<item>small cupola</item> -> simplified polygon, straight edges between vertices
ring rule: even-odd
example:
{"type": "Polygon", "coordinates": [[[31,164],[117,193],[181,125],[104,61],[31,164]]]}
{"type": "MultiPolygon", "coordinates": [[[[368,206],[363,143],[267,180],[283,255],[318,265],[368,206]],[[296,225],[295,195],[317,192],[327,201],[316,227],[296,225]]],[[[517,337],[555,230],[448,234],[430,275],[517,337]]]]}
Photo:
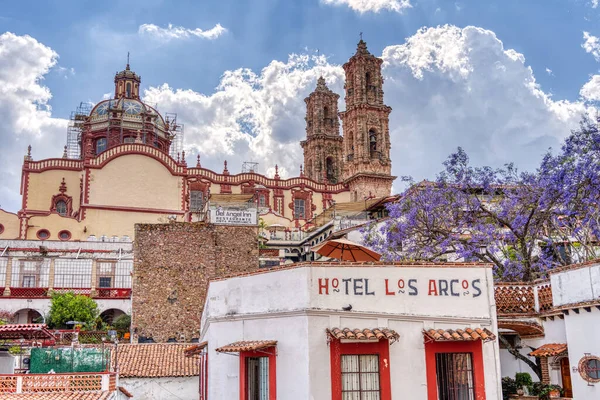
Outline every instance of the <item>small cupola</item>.
{"type": "Polygon", "coordinates": [[[141,77],[134,72],[130,70],[129,58],[129,54],[128,52],[127,62],[125,70],[116,73],[114,81],[115,85],[115,98],[139,99],[139,89],[141,81],[141,77]]]}

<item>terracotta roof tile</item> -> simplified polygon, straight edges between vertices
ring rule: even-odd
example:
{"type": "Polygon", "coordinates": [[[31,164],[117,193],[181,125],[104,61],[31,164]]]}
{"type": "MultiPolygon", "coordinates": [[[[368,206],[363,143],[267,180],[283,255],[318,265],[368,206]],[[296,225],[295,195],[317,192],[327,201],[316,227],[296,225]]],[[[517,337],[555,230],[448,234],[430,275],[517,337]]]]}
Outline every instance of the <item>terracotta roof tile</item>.
{"type": "Polygon", "coordinates": [[[393,330],[387,328],[361,329],[354,329],[346,328],[342,329],[338,328],[326,329],[326,332],[333,338],[338,340],[343,339],[366,340],[376,340],[385,339],[393,341],[397,341],[400,335],[393,330]]]}
{"type": "Polygon", "coordinates": [[[495,340],[496,336],[486,328],[480,329],[482,328],[468,328],[464,329],[458,329],[454,330],[450,329],[445,330],[441,329],[436,330],[434,329],[424,330],[423,332],[426,337],[434,341],[466,341],[481,340],[485,342],[495,340]]]}
{"type": "Polygon", "coordinates": [[[148,344],[127,344],[119,345],[117,351],[112,352],[114,359],[114,354],[117,353],[120,377],[126,378],[131,377],[143,378],[146,377],[178,377],[195,376],[199,375],[199,367],[197,360],[185,356],[185,350],[190,347],[190,344],[175,343],[150,343],[148,344]]]}
{"type": "Polygon", "coordinates": [[[529,355],[537,357],[542,357],[555,356],[563,353],[568,351],[567,344],[563,343],[548,343],[550,344],[545,344],[539,347],[535,350],[529,353],[529,355]]]}
{"type": "Polygon", "coordinates": [[[235,342],[230,344],[216,349],[217,352],[233,352],[231,353],[246,351],[253,351],[275,346],[277,345],[277,341],[269,340],[262,340],[258,341],[241,341],[235,342]]]}
{"type": "Polygon", "coordinates": [[[193,345],[185,349],[184,352],[185,356],[188,357],[199,354],[207,347],[208,343],[209,342],[205,341],[198,344],[194,345],[193,345]]]}
{"type": "Polygon", "coordinates": [[[29,338],[49,338],[53,339],[54,337],[45,324],[8,324],[4,325],[0,325],[0,339],[17,339],[22,337],[29,338]]]}
{"type": "Polygon", "coordinates": [[[107,391],[80,391],[76,392],[63,392],[41,393],[34,393],[12,394],[2,393],[0,396],[3,400],[106,400],[110,398],[111,393],[107,391]]]}

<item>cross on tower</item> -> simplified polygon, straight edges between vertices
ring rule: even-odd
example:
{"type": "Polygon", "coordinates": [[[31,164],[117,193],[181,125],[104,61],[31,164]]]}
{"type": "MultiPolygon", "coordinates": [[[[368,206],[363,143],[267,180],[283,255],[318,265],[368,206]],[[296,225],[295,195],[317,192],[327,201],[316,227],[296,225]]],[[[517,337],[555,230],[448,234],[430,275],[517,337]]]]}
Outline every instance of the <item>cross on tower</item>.
{"type": "Polygon", "coordinates": [[[363,38],[363,32],[360,32],[360,39],[362,42],[363,38]]]}

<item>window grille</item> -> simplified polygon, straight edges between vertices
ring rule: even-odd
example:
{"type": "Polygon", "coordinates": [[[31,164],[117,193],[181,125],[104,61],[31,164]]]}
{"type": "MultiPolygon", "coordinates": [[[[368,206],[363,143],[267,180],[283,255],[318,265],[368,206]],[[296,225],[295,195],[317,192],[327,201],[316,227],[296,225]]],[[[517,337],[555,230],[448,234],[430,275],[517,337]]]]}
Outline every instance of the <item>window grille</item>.
{"type": "Polygon", "coordinates": [[[305,217],[305,200],[303,199],[294,199],[294,217],[297,219],[304,219],[305,217]]]}
{"type": "Polygon", "coordinates": [[[92,260],[88,259],[55,259],[55,273],[54,288],[91,288],[92,266],[92,260]]]}
{"type": "Polygon", "coordinates": [[[246,379],[247,395],[246,400],[269,400],[269,361],[268,357],[248,357],[246,360],[246,379]]]}
{"type": "Polygon", "coordinates": [[[264,194],[260,194],[259,197],[259,207],[266,207],[266,198],[264,194]]]}
{"type": "Polygon", "coordinates": [[[48,287],[49,269],[50,263],[50,259],[41,259],[37,260],[13,260],[12,274],[11,287],[26,287],[30,288],[35,287],[44,288],[48,287]]]}
{"type": "Polygon", "coordinates": [[[341,355],[341,361],[342,383],[342,400],[379,400],[381,395],[380,387],[379,364],[379,355],[341,355]]]}
{"type": "Polygon", "coordinates": [[[190,193],[190,210],[195,211],[199,211],[203,209],[203,193],[202,191],[192,190],[190,193]]]}
{"type": "Polygon", "coordinates": [[[436,366],[438,393],[438,400],[474,400],[474,389],[473,376],[472,357],[471,353],[436,353],[436,366]]]}

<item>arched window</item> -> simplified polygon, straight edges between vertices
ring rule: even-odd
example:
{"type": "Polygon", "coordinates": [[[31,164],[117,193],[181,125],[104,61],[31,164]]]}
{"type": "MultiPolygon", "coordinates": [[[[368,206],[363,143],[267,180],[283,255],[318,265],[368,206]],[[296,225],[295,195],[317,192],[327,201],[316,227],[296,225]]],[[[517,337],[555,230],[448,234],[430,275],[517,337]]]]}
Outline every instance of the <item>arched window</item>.
{"type": "Polygon", "coordinates": [[[323,117],[326,123],[329,118],[329,111],[328,107],[324,107],[323,112],[323,117]]]}
{"type": "Polygon", "coordinates": [[[376,133],[372,128],[369,132],[369,142],[370,154],[372,158],[376,156],[378,151],[377,144],[377,135],[376,133]]]}
{"type": "Polygon", "coordinates": [[[68,215],[67,214],[67,205],[65,201],[63,200],[58,200],[55,205],[56,211],[59,215],[64,216],[68,215]]]}
{"type": "Polygon", "coordinates": [[[347,146],[347,150],[348,154],[347,157],[347,161],[352,161],[354,153],[354,138],[353,133],[351,130],[348,134],[347,146]]]}
{"type": "Polygon", "coordinates": [[[369,89],[371,85],[371,76],[370,72],[367,72],[365,75],[365,86],[366,90],[370,90],[369,89]]]}
{"type": "Polygon", "coordinates": [[[131,83],[129,82],[127,82],[126,87],[126,97],[129,98],[131,97],[131,83]]]}
{"type": "Polygon", "coordinates": [[[107,147],[107,138],[100,138],[96,140],[96,153],[97,155],[105,151],[107,147]]]}
{"type": "Polygon", "coordinates": [[[327,157],[326,162],[326,173],[327,181],[330,183],[336,183],[337,180],[335,174],[334,162],[332,157],[327,157]]]}

